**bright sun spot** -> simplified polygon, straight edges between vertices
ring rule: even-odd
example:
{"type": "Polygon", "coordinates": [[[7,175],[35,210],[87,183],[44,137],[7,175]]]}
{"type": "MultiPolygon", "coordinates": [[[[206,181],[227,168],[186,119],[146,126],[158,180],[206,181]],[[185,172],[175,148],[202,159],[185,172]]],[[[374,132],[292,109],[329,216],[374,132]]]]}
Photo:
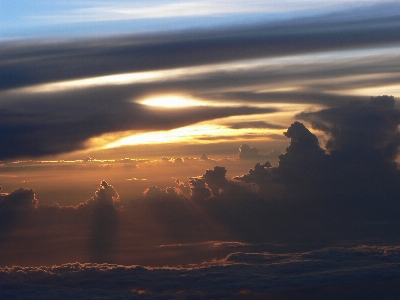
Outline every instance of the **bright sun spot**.
{"type": "Polygon", "coordinates": [[[172,96],[163,96],[155,97],[141,101],[140,103],[145,105],[161,107],[170,108],[188,107],[191,106],[199,106],[203,103],[197,100],[194,100],[180,96],[170,95],[172,96]]]}

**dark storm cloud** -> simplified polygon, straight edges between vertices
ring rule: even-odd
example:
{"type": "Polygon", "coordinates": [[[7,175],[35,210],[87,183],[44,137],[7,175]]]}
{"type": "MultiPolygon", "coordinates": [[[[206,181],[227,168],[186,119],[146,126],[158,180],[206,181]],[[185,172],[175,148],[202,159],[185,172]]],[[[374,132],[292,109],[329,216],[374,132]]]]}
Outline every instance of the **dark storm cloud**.
{"type": "Polygon", "coordinates": [[[371,97],[369,102],[358,102],[340,107],[301,113],[296,117],[310,122],[313,127],[326,133],[326,149],[322,148],[316,136],[307,129],[305,125],[295,121],[284,134],[291,141],[285,153],[279,156],[279,165],[275,167],[259,163],[245,175],[233,178],[251,185],[256,197],[262,197],[268,201],[253,201],[251,205],[239,206],[238,211],[246,212],[248,217],[241,214],[236,214],[244,228],[254,228],[250,231],[241,231],[250,238],[250,232],[256,240],[278,240],[284,236],[293,242],[297,239],[326,243],[337,239],[375,237],[394,237],[398,235],[398,217],[400,213],[398,205],[400,194],[400,176],[395,159],[399,152],[400,138],[398,130],[400,112],[394,108],[394,98],[389,96],[371,97]],[[266,231],[257,233],[258,225],[266,231]],[[273,236],[272,232],[281,232],[279,236],[273,236]],[[285,224],[280,225],[282,219],[286,219],[285,224]],[[266,229],[273,227],[272,231],[266,229]]]}
{"type": "Polygon", "coordinates": [[[398,4],[392,3],[387,5],[380,5],[353,11],[305,19],[297,19],[278,23],[223,29],[212,31],[192,31],[170,34],[114,38],[95,40],[91,39],[66,42],[10,43],[2,45],[2,61],[0,65],[0,85],[1,89],[30,85],[45,82],[129,72],[171,68],[253,58],[268,57],[323,51],[385,46],[400,42],[400,24],[397,14],[398,4]]]}
{"type": "MultiPolygon", "coordinates": [[[[360,102],[335,108],[324,109],[317,112],[304,112],[297,117],[310,121],[313,126],[327,133],[327,152],[321,146],[317,137],[302,123],[294,122],[283,135],[291,141],[285,152],[279,156],[279,164],[276,168],[265,162],[273,155],[279,155],[276,151],[267,156],[259,155],[259,149],[246,144],[240,147],[241,158],[252,158],[260,161],[249,173],[234,178],[244,184],[226,180],[226,167],[217,166],[198,177],[192,177],[189,182],[190,196],[183,192],[181,184],[177,181],[177,186],[168,188],[150,187],[138,201],[148,208],[154,218],[166,228],[173,228],[172,233],[187,237],[191,235],[172,221],[181,218],[185,225],[189,221],[179,216],[201,216],[206,215],[235,236],[245,241],[258,242],[272,241],[297,243],[304,241],[319,243],[331,243],[344,237],[352,237],[363,238],[369,236],[372,229],[381,236],[394,237],[397,233],[392,229],[397,226],[399,209],[396,205],[400,192],[399,188],[400,176],[394,161],[400,144],[396,126],[400,122],[399,113],[394,107],[394,98],[386,96],[372,98],[367,102],[360,102]]],[[[94,200],[90,200],[80,210],[89,209],[94,200]]],[[[202,223],[196,220],[191,226],[202,223]]]]}
{"type": "Polygon", "coordinates": [[[198,122],[227,116],[274,112],[278,110],[270,108],[230,107],[196,107],[164,110],[153,108],[129,101],[137,94],[129,88],[109,87],[97,87],[97,88],[69,91],[55,94],[51,93],[43,93],[26,95],[16,94],[7,94],[0,103],[0,133],[2,141],[0,148],[0,159],[53,154],[83,149],[88,139],[106,133],[128,130],[167,130],[198,122]]]}
{"type": "Polygon", "coordinates": [[[297,117],[309,122],[316,129],[323,131],[328,135],[325,147],[333,154],[340,152],[346,152],[362,158],[371,151],[375,151],[384,159],[391,161],[396,158],[400,144],[400,136],[398,130],[398,126],[400,122],[400,112],[394,108],[395,102],[394,97],[390,96],[381,96],[377,97],[372,97],[368,103],[355,103],[346,106],[328,109],[317,112],[300,113],[297,117]]]}

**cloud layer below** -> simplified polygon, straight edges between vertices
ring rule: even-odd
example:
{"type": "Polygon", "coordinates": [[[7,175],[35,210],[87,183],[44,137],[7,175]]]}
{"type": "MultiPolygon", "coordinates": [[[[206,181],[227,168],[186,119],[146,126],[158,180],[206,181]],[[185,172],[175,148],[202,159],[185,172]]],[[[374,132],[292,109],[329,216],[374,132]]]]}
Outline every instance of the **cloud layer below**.
{"type": "Polygon", "coordinates": [[[11,296],[25,298],[34,295],[39,298],[43,298],[60,296],[77,299],[100,297],[107,299],[127,298],[132,299],[158,299],[163,296],[172,299],[179,299],[183,297],[192,297],[197,299],[243,297],[268,297],[279,296],[314,299],[320,297],[364,297],[368,299],[377,298],[392,298],[398,295],[398,279],[400,275],[400,247],[384,246],[359,246],[344,248],[327,248],[309,252],[281,254],[259,253],[232,253],[223,260],[189,268],[149,268],[138,266],[127,266],[108,264],[85,264],[75,263],[46,267],[21,267],[15,266],[0,269],[1,287],[0,296],[7,298],[11,296]]]}

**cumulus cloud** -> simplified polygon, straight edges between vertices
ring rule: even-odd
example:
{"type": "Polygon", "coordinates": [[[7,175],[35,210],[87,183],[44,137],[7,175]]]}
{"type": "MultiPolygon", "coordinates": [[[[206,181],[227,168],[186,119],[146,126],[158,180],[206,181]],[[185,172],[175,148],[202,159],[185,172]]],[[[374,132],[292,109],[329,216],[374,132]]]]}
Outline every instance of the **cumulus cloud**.
{"type": "Polygon", "coordinates": [[[325,132],[328,136],[325,146],[328,151],[333,155],[345,152],[354,159],[359,159],[366,160],[368,155],[372,155],[371,159],[378,159],[372,156],[377,155],[386,160],[393,161],[398,153],[398,148],[400,144],[400,135],[397,129],[400,122],[400,112],[394,108],[395,101],[393,96],[379,96],[377,97],[372,97],[368,103],[358,102],[346,106],[328,109],[317,112],[306,112],[298,115],[299,118],[311,123],[314,128],[325,132]]]}
{"type": "Polygon", "coordinates": [[[259,153],[259,149],[255,147],[250,146],[247,144],[242,144],[239,148],[239,150],[238,155],[240,159],[258,159],[262,157],[261,153],[260,155],[259,153]]]}
{"type": "Polygon", "coordinates": [[[103,180],[92,198],[87,201],[75,206],[61,206],[56,203],[52,205],[40,204],[31,190],[21,188],[11,193],[0,195],[0,214],[1,218],[0,241],[6,243],[2,250],[4,257],[1,261],[1,265],[12,259],[21,260],[28,259],[33,263],[38,259],[43,259],[43,253],[39,254],[37,252],[43,251],[46,246],[52,249],[57,249],[48,255],[50,260],[63,255],[67,258],[71,255],[58,248],[58,243],[64,240],[65,247],[72,247],[77,257],[84,257],[85,261],[100,262],[113,261],[114,249],[119,224],[118,209],[119,196],[116,190],[109,184],[103,180]],[[32,233],[38,241],[34,243],[37,249],[36,251],[26,251],[22,258],[6,252],[8,247],[16,248],[21,242],[23,248],[29,249],[29,237],[32,233]],[[13,233],[23,229],[27,234],[28,242],[18,241],[13,233]],[[8,239],[11,244],[7,244],[8,239]]]}
{"type": "Polygon", "coordinates": [[[168,187],[163,189],[158,187],[159,186],[151,186],[146,189],[143,193],[143,195],[145,200],[156,201],[161,201],[176,200],[180,199],[183,195],[180,189],[180,182],[178,181],[176,187],[168,187]]]}
{"type": "MultiPolygon", "coordinates": [[[[285,153],[279,156],[279,163],[277,167],[258,163],[246,174],[234,177],[235,180],[249,184],[256,196],[266,199],[263,209],[270,211],[268,216],[274,215],[274,221],[264,221],[253,211],[253,220],[258,220],[266,230],[274,224],[282,224],[278,219],[289,213],[291,220],[280,226],[286,227],[286,232],[281,234],[293,237],[293,233],[297,231],[299,238],[317,241],[373,236],[396,236],[396,229],[400,212],[396,203],[400,194],[399,185],[399,172],[395,161],[398,151],[399,135],[397,131],[399,111],[394,108],[394,97],[383,96],[373,98],[368,102],[356,103],[335,108],[324,109],[316,112],[306,112],[299,114],[297,118],[309,121],[315,129],[322,130],[327,134],[325,149],[319,142],[316,136],[307,129],[305,125],[295,121],[284,134],[291,141],[285,153]],[[310,230],[316,230],[312,238],[310,230]]],[[[246,217],[248,227],[253,226],[246,217]]]]}
{"type": "Polygon", "coordinates": [[[202,177],[203,177],[205,182],[210,189],[213,195],[217,196],[220,192],[227,184],[228,183],[225,177],[227,172],[227,170],[223,167],[216,166],[213,170],[206,170],[202,177]]]}
{"type": "Polygon", "coordinates": [[[108,184],[106,180],[102,180],[99,187],[92,198],[85,202],[80,204],[74,208],[73,214],[77,215],[81,214],[86,218],[85,222],[88,222],[90,227],[90,232],[88,236],[89,246],[89,261],[98,263],[111,261],[113,260],[119,222],[119,218],[117,208],[120,199],[118,193],[113,186],[108,184]]]}
{"type": "Polygon", "coordinates": [[[261,186],[264,181],[268,179],[271,175],[272,170],[272,165],[267,160],[267,162],[263,164],[257,163],[253,169],[250,169],[248,174],[245,174],[240,176],[236,176],[232,179],[239,180],[245,182],[249,182],[258,184],[261,186]]]}
{"type": "Polygon", "coordinates": [[[189,182],[190,190],[190,195],[192,199],[197,200],[203,200],[209,198],[211,195],[211,190],[207,186],[204,178],[190,178],[189,182]]]}
{"type": "Polygon", "coordinates": [[[267,154],[263,155],[259,153],[260,149],[254,147],[247,144],[243,144],[239,147],[238,157],[242,160],[268,160],[276,162],[278,158],[281,154],[281,151],[274,149],[267,154]]]}
{"type": "Polygon", "coordinates": [[[294,122],[283,135],[291,139],[289,147],[286,148],[286,153],[279,155],[279,173],[284,182],[289,181],[292,183],[300,181],[304,185],[304,179],[307,181],[312,181],[320,176],[319,170],[324,169],[324,163],[323,161],[325,154],[324,150],[320,148],[320,147],[317,137],[310,132],[302,123],[294,122]]]}
{"type": "Polygon", "coordinates": [[[21,188],[10,193],[0,193],[0,245],[6,238],[8,233],[20,225],[21,222],[37,207],[38,203],[33,190],[21,188]]]}
{"type": "MultiPolygon", "coordinates": [[[[312,133],[300,122],[294,122],[283,135],[290,139],[290,144],[285,153],[279,156],[279,166],[273,170],[277,181],[286,182],[288,186],[309,184],[308,190],[313,191],[312,184],[318,184],[326,189],[328,185],[333,189],[349,184],[348,180],[355,183],[368,182],[375,187],[381,186],[379,182],[393,183],[396,177],[396,164],[394,160],[398,154],[399,142],[398,124],[400,123],[399,112],[394,106],[394,98],[387,96],[371,97],[370,102],[358,102],[334,108],[329,108],[314,112],[303,112],[296,117],[308,121],[314,129],[322,131],[326,134],[324,146],[320,144],[316,136],[312,133]],[[379,181],[374,180],[380,177],[379,181]]],[[[256,181],[260,178],[254,174],[266,173],[260,177],[269,178],[264,166],[257,164],[254,170],[244,176],[235,178],[246,181],[256,181]]],[[[245,148],[254,155],[258,154],[258,149],[249,149],[247,145],[245,148]]]]}

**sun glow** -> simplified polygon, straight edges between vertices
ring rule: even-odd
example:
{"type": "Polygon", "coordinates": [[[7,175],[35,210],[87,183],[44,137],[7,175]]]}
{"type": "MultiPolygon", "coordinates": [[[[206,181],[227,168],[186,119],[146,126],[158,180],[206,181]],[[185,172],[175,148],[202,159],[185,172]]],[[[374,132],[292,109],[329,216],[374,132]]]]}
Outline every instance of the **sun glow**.
{"type": "Polygon", "coordinates": [[[157,131],[151,132],[132,135],[121,139],[115,142],[109,144],[104,147],[107,148],[112,148],[129,145],[152,144],[173,143],[175,142],[192,141],[199,139],[200,137],[211,136],[223,132],[227,130],[225,126],[211,125],[207,125],[197,125],[184,127],[171,130],[167,131],[157,131]]]}
{"type": "Polygon", "coordinates": [[[139,133],[124,137],[112,143],[108,143],[101,148],[105,149],[116,148],[116,147],[137,145],[150,144],[181,143],[208,143],[226,141],[231,141],[236,138],[241,137],[256,139],[261,138],[264,140],[268,139],[268,134],[280,134],[282,130],[277,129],[257,128],[249,128],[235,129],[231,128],[227,125],[215,124],[198,124],[165,131],[156,131],[144,133],[139,133]]]}
{"type": "Polygon", "coordinates": [[[202,105],[202,102],[185,97],[181,96],[173,95],[167,95],[163,96],[159,96],[144,100],[139,103],[150,106],[155,106],[159,107],[172,108],[186,107],[193,106],[198,106],[202,105]]]}

